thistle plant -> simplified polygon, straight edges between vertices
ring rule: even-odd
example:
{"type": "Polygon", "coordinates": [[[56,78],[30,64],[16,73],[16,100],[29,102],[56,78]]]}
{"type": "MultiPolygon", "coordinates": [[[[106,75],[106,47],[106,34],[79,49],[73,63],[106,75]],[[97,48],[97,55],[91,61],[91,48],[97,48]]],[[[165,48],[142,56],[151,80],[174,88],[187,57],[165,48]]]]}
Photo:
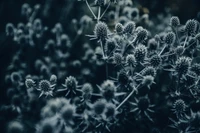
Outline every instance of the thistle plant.
{"type": "MultiPolygon", "coordinates": [[[[7,128],[1,132],[10,133],[17,132],[21,133],[25,132],[36,133],[107,133],[112,132],[118,133],[134,131],[139,133],[148,132],[169,132],[174,133],[178,131],[179,133],[188,132],[199,132],[200,120],[199,106],[200,90],[200,65],[199,60],[200,24],[198,18],[185,20],[178,16],[173,16],[172,10],[167,10],[163,13],[156,15],[151,12],[154,6],[148,8],[139,4],[143,1],[121,0],[79,0],[71,2],[66,1],[61,4],[57,1],[47,0],[44,3],[40,2],[34,6],[32,3],[24,3],[21,7],[20,15],[17,16],[17,20],[9,21],[5,26],[5,41],[0,52],[2,59],[7,55],[12,56],[7,64],[2,63],[2,67],[6,66],[5,71],[2,68],[2,88],[5,92],[6,102],[0,106],[1,120],[5,121],[2,126],[7,128]],[[9,54],[3,49],[9,46],[9,54]]],[[[2,62],[6,62],[5,58],[2,62]]]]}

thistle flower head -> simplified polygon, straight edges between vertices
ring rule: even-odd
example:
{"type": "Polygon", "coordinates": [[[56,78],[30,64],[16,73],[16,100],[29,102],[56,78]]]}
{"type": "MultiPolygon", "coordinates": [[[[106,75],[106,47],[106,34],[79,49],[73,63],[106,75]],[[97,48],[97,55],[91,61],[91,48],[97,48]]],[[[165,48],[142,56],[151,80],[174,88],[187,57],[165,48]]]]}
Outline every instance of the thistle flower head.
{"type": "Polygon", "coordinates": [[[132,54],[130,54],[126,56],[126,63],[130,66],[134,68],[135,68],[137,63],[134,55],[132,54]]]}
{"type": "Polygon", "coordinates": [[[175,70],[179,73],[177,74],[182,74],[180,75],[185,74],[188,72],[188,71],[190,67],[191,62],[191,58],[187,57],[180,57],[176,62],[175,70]]]}
{"type": "Polygon", "coordinates": [[[97,39],[101,40],[105,40],[108,36],[108,26],[103,22],[99,22],[95,25],[94,32],[94,33],[97,39]]]}
{"type": "Polygon", "coordinates": [[[102,114],[105,110],[105,109],[107,102],[103,99],[99,99],[101,100],[97,100],[93,105],[93,109],[94,113],[98,115],[102,114]]]}
{"type": "Polygon", "coordinates": [[[123,85],[124,85],[128,84],[129,80],[129,78],[126,72],[127,71],[121,70],[118,74],[118,82],[123,85]]]}
{"type": "Polygon", "coordinates": [[[121,23],[117,23],[115,26],[115,30],[118,35],[119,33],[119,35],[123,33],[124,29],[123,25],[121,23]]]}
{"type": "Polygon", "coordinates": [[[160,66],[162,62],[162,60],[160,56],[156,54],[157,55],[153,55],[150,59],[150,62],[151,66],[155,67],[155,68],[160,66]]]}
{"type": "Polygon", "coordinates": [[[185,25],[185,30],[190,36],[190,34],[194,34],[195,30],[196,32],[197,25],[196,21],[192,19],[191,19],[187,21],[185,25]]]}
{"type": "Polygon", "coordinates": [[[71,76],[67,77],[65,80],[65,84],[66,88],[70,89],[71,90],[76,90],[77,88],[77,83],[78,83],[75,77],[71,76]]]}
{"type": "Polygon", "coordinates": [[[114,98],[115,96],[116,88],[114,84],[111,80],[106,80],[106,82],[105,80],[101,86],[102,91],[101,89],[103,97],[108,101],[114,98]]]}
{"type": "Polygon", "coordinates": [[[25,84],[27,88],[31,88],[35,86],[35,82],[31,79],[29,79],[29,78],[25,80],[25,84]]]}
{"type": "Polygon", "coordinates": [[[179,99],[175,101],[173,105],[173,109],[174,113],[179,114],[183,113],[184,111],[185,113],[186,106],[185,102],[181,99],[179,99]]]}
{"type": "Polygon", "coordinates": [[[166,34],[165,39],[165,43],[169,45],[170,45],[174,44],[176,37],[176,35],[172,32],[170,32],[166,34]]]}
{"type": "Polygon", "coordinates": [[[178,17],[176,16],[172,16],[170,20],[170,25],[174,27],[176,27],[180,25],[180,21],[178,17]]]}
{"type": "Polygon", "coordinates": [[[135,58],[137,62],[143,62],[147,55],[147,50],[146,46],[142,45],[143,44],[138,44],[140,45],[136,46],[134,53],[135,58]]]}
{"type": "Polygon", "coordinates": [[[156,75],[156,69],[154,67],[150,66],[145,68],[142,70],[142,75],[144,76],[151,75],[149,76],[155,77],[156,75]]]}
{"type": "Polygon", "coordinates": [[[105,113],[107,117],[114,117],[116,114],[116,106],[112,103],[107,103],[106,108],[106,109],[105,113]]]}
{"type": "Polygon", "coordinates": [[[131,21],[127,23],[124,28],[124,33],[127,34],[132,34],[135,29],[136,26],[135,22],[131,21]]]}
{"type": "Polygon", "coordinates": [[[138,31],[137,36],[137,40],[138,42],[142,42],[146,40],[148,36],[148,31],[147,30],[142,28],[142,29],[138,31]]]}
{"type": "Polygon", "coordinates": [[[113,57],[115,64],[118,64],[116,65],[122,64],[123,59],[121,54],[119,53],[114,53],[113,57]]]}
{"type": "Polygon", "coordinates": [[[144,85],[148,87],[149,89],[150,87],[154,82],[154,77],[150,75],[146,75],[148,76],[144,76],[142,80],[142,85],[144,85]]]}

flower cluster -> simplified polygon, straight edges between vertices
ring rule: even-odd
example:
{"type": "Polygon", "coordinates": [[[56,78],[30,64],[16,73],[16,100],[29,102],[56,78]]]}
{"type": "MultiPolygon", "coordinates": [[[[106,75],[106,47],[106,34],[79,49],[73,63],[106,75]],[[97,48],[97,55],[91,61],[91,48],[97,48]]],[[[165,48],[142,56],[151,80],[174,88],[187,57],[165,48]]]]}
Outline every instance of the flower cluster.
{"type": "Polygon", "coordinates": [[[5,113],[5,118],[0,116],[0,120],[4,120],[8,116],[7,111],[11,119],[6,120],[5,132],[12,133],[85,133],[118,133],[134,131],[139,133],[148,132],[169,132],[173,133],[178,132],[182,133],[187,132],[200,132],[200,110],[199,106],[200,90],[200,65],[199,61],[200,53],[200,23],[195,19],[190,19],[185,22],[180,20],[178,16],[155,16],[153,19],[149,18],[149,10],[136,3],[131,0],[93,0],[93,3],[87,2],[90,0],[65,1],[64,6],[61,12],[67,13],[54,23],[48,23],[45,19],[49,18],[49,13],[53,6],[56,2],[51,0],[43,5],[37,4],[33,7],[27,3],[22,5],[21,10],[21,15],[22,19],[20,23],[7,23],[5,27],[5,33],[9,43],[15,44],[15,51],[11,60],[5,72],[4,81],[5,81],[7,102],[3,105],[0,105],[0,112],[5,113]],[[85,14],[79,18],[70,14],[78,6],[83,7],[85,14]],[[69,20],[67,27],[64,21],[66,16],[69,20]]]}

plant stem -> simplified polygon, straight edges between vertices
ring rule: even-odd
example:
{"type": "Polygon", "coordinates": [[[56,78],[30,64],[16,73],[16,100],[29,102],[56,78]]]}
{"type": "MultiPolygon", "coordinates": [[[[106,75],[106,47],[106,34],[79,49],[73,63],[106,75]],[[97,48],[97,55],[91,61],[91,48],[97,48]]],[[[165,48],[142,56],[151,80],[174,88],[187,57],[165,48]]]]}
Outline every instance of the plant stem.
{"type": "Polygon", "coordinates": [[[95,15],[90,6],[88,3],[88,1],[86,0],[86,4],[88,8],[92,14],[95,19],[97,19],[96,15],[95,15]]]}
{"type": "Polygon", "coordinates": [[[135,91],[140,87],[140,83],[136,88],[134,87],[133,89],[127,97],[116,107],[116,111],[117,110],[130,98],[134,92],[135,91]]]}
{"type": "Polygon", "coordinates": [[[108,9],[110,5],[111,2],[110,1],[107,7],[103,13],[102,14],[100,18],[101,19],[104,15],[108,9]]]}

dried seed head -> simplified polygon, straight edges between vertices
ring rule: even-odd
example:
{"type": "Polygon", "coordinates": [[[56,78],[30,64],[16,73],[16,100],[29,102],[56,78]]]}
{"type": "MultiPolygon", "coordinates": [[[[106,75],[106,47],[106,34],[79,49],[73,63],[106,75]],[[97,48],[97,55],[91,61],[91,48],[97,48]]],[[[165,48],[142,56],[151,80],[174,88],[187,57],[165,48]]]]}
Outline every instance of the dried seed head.
{"type": "Polygon", "coordinates": [[[136,46],[134,53],[135,58],[137,62],[143,62],[147,55],[147,50],[146,46],[142,45],[143,44],[138,44],[140,45],[136,46]]]}
{"type": "Polygon", "coordinates": [[[132,54],[128,54],[130,55],[127,55],[126,59],[126,63],[130,66],[134,68],[135,68],[137,63],[134,55],[132,54]]]}
{"type": "Polygon", "coordinates": [[[118,74],[118,82],[123,85],[124,85],[128,84],[129,80],[129,78],[127,74],[124,70],[121,70],[118,74]]]}
{"type": "Polygon", "coordinates": [[[154,82],[154,77],[150,75],[146,75],[148,76],[144,76],[142,82],[143,85],[150,87],[154,82]]]}
{"type": "Polygon", "coordinates": [[[124,29],[123,25],[121,23],[117,23],[115,26],[115,31],[118,33],[116,34],[120,34],[119,35],[123,33],[124,29]]]}
{"type": "Polygon", "coordinates": [[[187,21],[185,25],[185,30],[188,34],[189,35],[194,34],[196,30],[197,26],[197,25],[196,21],[192,19],[191,21],[191,19],[187,21]]]}
{"type": "Polygon", "coordinates": [[[94,113],[98,115],[102,114],[105,110],[105,109],[107,102],[104,100],[103,99],[96,101],[93,105],[93,109],[94,113]]]}
{"type": "Polygon", "coordinates": [[[57,83],[57,76],[53,74],[54,75],[51,75],[50,79],[50,83],[53,84],[57,83]]]}
{"type": "Polygon", "coordinates": [[[29,79],[29,78],[25,80],[25,84],[27,88],[30,88],[35,86],[35,82],[31,79],[29,79]]]}
{"type": "Polygon", "coordinates": [[[95,26],[94,31],[95,36],[96,34],[97,39],[104,40],[107,38],[108,34],[108,29],[107,25],[103,22],[98,22],[95,26]]]}
{"type": "Polygon", "coordinates": [[[128,22],[125,26],[124,29],[124,33],[127,34],[132,34],[135,29],[136,25],[135,22],[131,21],[132,22],[128,22]]]}
{"type": "Polygon", "coordinates": [[[170,20],[170,25],[174,27],[176,27],[180,25],[180,21],[178,17],[176,16],[172,16],[170,20]]]}
{"type": "Polygon", "coordinates": [[[140,32],[137,33],[137,41],[140,42],[145,41],[146,40],[148,35],[148,31],[146,29],[142,29],[138,31],[140,32]]]}
{"type": "Polygon", "coordinates": [[[114,104],[110,103],[109,102],[106,106],[106,110],[105,113],[107,117],[112,117],[116,115],[116,106],[114,104]]]}
{"type": "Polygon", "coordinates": [[[191,62],[191,58],[187,57],[180,57],[176,62],[175,70],[179,73],[177,74],[182,74],[180,75],[185,74],[188,72],[191,62]]]}
{"type": "Polygon", "coordinates": [[[50,82],[47,80],[41,80],[39,83],[39,88],[41,91],[48,92],[52,90],[50,82]]]}
{"type": "Polygon", "coordinates": [[[156,54],[157,55],[153,55],[150,59],[150,62],[151,66],[155,67],[159,67],[161,65],[162,61],[161,57],[160,56],[156,54]]]}
{"type": "Polygon", "coordinates": [[[104,98],[108,101],[114,98],[115,96],[116,88],[114,84],[111,80],[107,80],[104,82],[103,83],[101,86],[102,90],[102,94],[104,98]]]}
{"type": "Polygon", "coordinates": [[[156,75],[156,69],[154,67],[150,66],[148,67],[147,67],[143,69],[141,74],[144,76],[151,75],[149,76],[155,77],[156,75]]]}
{"type": "Polygon", "coordinates": [[[170,45],[174,44],[176,37],[176,35],[172,32],[170,32],[166,34],[165,39],[165,43],[169,45],[170,45]]]}
{"type": "Polygon", "coordinates": [[[65,80],[65,84],[68,89],[72,90],[76,90],[77,86],[77,81],[75,77],[71,76],[67,77],[65,80]]]}
{"type": "Polygon", "coordinates": [[[114,53],[113,57],[115,64],[120,65],[118,64],[122,64],[122,59],[123,61],[122,55],[119,53],[114,53]]]}
{"type": "Polygon", "coordinates": [[[177,99],[173,105],[174,112],[179,114],[184,112],[186,108],[186,104],[185,103],[182,99],[178,99],[178,101],[177,99]]]}

